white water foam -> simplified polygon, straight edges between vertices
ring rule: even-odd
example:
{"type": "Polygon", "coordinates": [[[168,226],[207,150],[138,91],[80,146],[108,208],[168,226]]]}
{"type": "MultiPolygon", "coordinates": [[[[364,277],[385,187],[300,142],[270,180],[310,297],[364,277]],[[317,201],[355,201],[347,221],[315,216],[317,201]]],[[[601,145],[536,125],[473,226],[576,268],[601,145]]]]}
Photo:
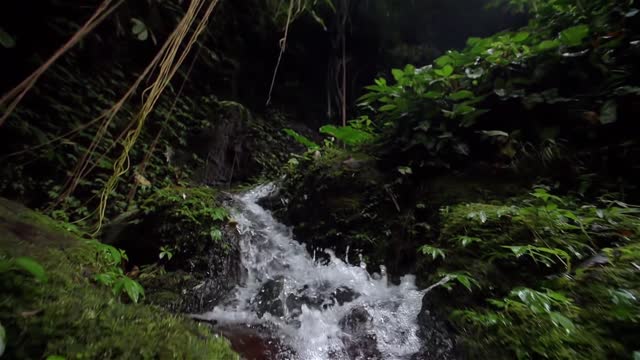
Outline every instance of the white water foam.
{"type": "Polygon", "coordinates": [[[236,289],[232,300],[199,317],[225,324],[235,325],[264,324],[274,328],[281,342],[293,350],[279,355],[278,359],[314,360],[335,359],[349,359],[347,347],[351,334],[344,331],[340,324],[341,320],[355,308],[364,309],[370,315],[371,325],[365,328],[367,335],[373,338],[383,359],[407,359],[420,349],[417,318],[425,291],[418,291],[413,274],[404,276],[399,285],[389,284],[383,268],[380,274],[370,275],[365,269],[364,264],[352,265],[336,257],[331,251],[326,251],[331,259],[327,264],[319,264],[307,252],[304,246],[293,238],[290,229],[275,220],[270,213],[257,204],[258,200],[274,191],[274,185],[268,184],[258,187],[236,198],[237,204],[231,214],[237,222],[241,240],[242,261],[247,270],[246,281],[236,289]],[[260,318],[256,311],[256,297],[266,282],[275,279],[282,282],[281,304],[287,304],[287,296],[303,294],[311,299],[320,299],[321,304],[304,304],[296,310],[283,306],[282,316],[273,316],[267,312],[260,318]],[[338,289],[350,289],[360,296],[339,306],[334,295],[338,289]]]}

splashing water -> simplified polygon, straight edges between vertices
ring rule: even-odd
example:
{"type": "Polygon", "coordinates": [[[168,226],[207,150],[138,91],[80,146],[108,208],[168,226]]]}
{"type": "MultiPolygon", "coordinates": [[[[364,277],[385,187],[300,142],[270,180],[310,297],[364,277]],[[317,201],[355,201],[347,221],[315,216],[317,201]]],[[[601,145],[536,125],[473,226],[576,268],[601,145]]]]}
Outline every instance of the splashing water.
{"type": "Polygon", "coordinates": [[[272,337],[284,346],[269,358],[310,360],[363,358],[408,359],[420,349],[417,320],[424,292],[416,288],[413,275],[405,275],[398,286],[389,284],[383,267],[379,274],[369,275],[362,261],[356,266],[337,258],[333,252],[325,251],[329,256],[329,263],[321,264],[308,254],[304,246],[293,239],[289,229],[278,222],[256,202],[275,190],[271,183],[256,188],[236,198],[237,204],[232,213],[238,224],[238,230],[241,235],[242,262],[247,271],[245,283],[237,288],[230,301],[199,317],[216,321],[223,326],[258,326],[272,332],[272,337]]]}

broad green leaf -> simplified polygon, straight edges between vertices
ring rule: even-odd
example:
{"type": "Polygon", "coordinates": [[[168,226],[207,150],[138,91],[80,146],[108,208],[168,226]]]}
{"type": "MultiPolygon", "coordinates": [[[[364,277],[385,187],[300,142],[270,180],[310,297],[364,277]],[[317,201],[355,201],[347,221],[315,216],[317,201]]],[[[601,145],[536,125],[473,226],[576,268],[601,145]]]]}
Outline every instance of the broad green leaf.
{"type": "Polygon", "coordinates": [[[557,312],[550,312],[549,316],[553,324],[558,327],[562,328],[568,333],[575,331],[575,326],[572,321],[563,315],[557,312]]]}
{"type": "Polygon", "coordinates": [[[448,55],[443,55],[435,60],[434,63],[440,67],[445,67],[445,66],[450,64],[453,63],[453,59],[448,55]]]}
{"type": "Polygon", "coordinates": [[[589,34],[590,28],[586,25],[577,25],[564,30],[560,34],[559,38],[561,42],[565,45],[570,46],[579,46],[582,42],[589,34]]]}
{"type": "Polygon", "coordinates": [[[147,40],[149,34],[146,25],[140,20],[132,17],[131,22],[133,23],[131,31],[132,33],[138,40],[143,41],[147,40]]]}
{"type": "Polygon", "coordinates": [[[468,277],[464,276],[458,276],[457,275],[456,280],[464,286],[470,291],[472,291],[471,284],[471,283],[468,277]]]}
{"type": "Polygon", "coordinates": [[[396,81],[400,81],[404,76],[404,72],[402,70],[398,69],[392,69],[392,74],[394,78],[396,81]]]}
{"type": "Polygon", "coordinates": [[[112,286],[115,282],[119,275],[113,272],[105,272],[107,273],[103,273],[95,275],[94,279],[99,283],[106,286],[112,286]]]}
{"type": "Polygon", "coordinates": [[[51,355],[47,357],[46,360],[66,360],[66,358],[62,356],[56,355],[51,355]]]}
{"type": "Polygon", "coordinates": [[[123,280],[123,287],[125,292],[134,303],[136,303],[139,301],[140,297],[144,296],[144,290],[140,284],[133,280],[125,277],[123,280]]]}
{"type": "Polygon", "coordinates": [[[301,144],[308,148],[306,149],[312,150],[319,149],[319,145],[318,145],[314,142],[306,137],[289,128],[286,128],[282,130],[284,132],[291,137],[301,144]]]}
{"type": "Polygon", "coordinates": [[[536,46],[539,51],[543,51],[555,49],[559,47],[560,46],[560,42],[556,40],[547,40],[543,41],[536,46]]]}
{"type": "Polygon", "coordinates": [[[456,115],[466,115],[472,113],[477,110],[476,109],[476,108],[466,104],[455,104],[453,108],[453,113],[456,115]]]}
{"type": "Polygon", "coordinates": [[[0,45],[4,47],[5,48],[11,48],[15,47],[16,43],[14,38],[5,31],[4,30],[4,29],[0,27],[0,45]]]}
{"type": "Polygon", "coordinates": [[[451,94],[449,97],[451,100],[458,101],[472,98],[475,96],[473,92],[468,90],[461,90],[459,91],[451,94]]]}
{"type": "Polygon", "coordinates": [[[378,110],[382,112],[389,112],[394,110],[398,107],[394,104],[388,104],[381,106],[378,110]]]}
{"type": "Polygon", "coordinates": [[[530,33],[525,31],[521,32],[520,32],[514,35],[511,40],[514,42],[519,43],[524,41],[528,39],[530,35],[530,33]]]}
{"type": "Polygon", "coordinates": [[[447,65],[440,69],[435,69],[434,72],[438,75],[442,77],[448,78],[449,77],[453,74],[454,70],[454,69],[451,65],[447,65]]]}
{"type": "Polygon", "coordinates": [[[44,269],[38,262],[31,258],[27,257],[19,257],[14,259],[14,263],[18,268],[28,272],[35,277],[37,281],[43,282],[47,282],[47,277],[44,269]]]}
{"type": "Polygon", "coordinates": [[[341,141],[349,145],[356,145],[364,143],[373,139],[373,134],[359,129],[356,129],[350,126],[338,127],[331,125],[326,125],[320,128],[320,132],[332,136],[341,141]]]}
{"type": "Polygon", "coordinates": [[[439,91],[429,91],[423,95],[425,98],[434,99],[439,99],[443,97],[444,95],[445,94],[439,91]]]}

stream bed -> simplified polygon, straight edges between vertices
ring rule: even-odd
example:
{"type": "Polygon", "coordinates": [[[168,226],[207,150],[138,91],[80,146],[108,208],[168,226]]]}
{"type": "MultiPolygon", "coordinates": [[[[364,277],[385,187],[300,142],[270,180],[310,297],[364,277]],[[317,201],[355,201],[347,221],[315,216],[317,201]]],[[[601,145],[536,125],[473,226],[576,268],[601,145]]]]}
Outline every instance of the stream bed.
{"type": "Polygon", "coordinates": [[[364,263],[356,256],[339,259],[329,250],[324,251],[327,255],[318,260],[294,239],[290,229],[276,220],[269,212],[259,205],[257,201],[275,191],[274,185],[266,184],[234,197],[232,211],[241,239],[242,262],[246,272],[244,282],[234,290],[229,299],[208,312],[197,317],[215,322],[218,330],[230,339],[235,349],[246,359],[316,360],[327,359],[408,359],[420,349],[417,318],[425,291],[416,288],[414,275],[403,276],[399,285],[389,283],[383,267],[379,273],[369,274],[364,263]]]}

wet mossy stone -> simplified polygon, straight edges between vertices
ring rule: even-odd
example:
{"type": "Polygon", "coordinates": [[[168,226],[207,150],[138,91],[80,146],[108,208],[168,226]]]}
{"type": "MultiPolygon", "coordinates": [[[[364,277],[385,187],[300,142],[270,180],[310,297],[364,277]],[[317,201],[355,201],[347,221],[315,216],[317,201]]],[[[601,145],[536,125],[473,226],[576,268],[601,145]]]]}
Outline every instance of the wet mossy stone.
{"type": "Polygon", "coordinates": [[[71,359],[216,359],[225,360],[238,358],[224,339],[215,335],[206,327],[184,317],[171,314],[157,307],[143,304],[128,304],[113,295],[111,290],[94,282],[94,275],[105,270],[105,265],[96,255],[95,247],[65,230],[65,226],[16,204],[0,198],[0,253],[4,257],[28,256],[36,260],[44,267],[48,281],[39,283],[32,277],[20,272],[3,273],[0,279],[2,298],[0,302],[0,320],[6,331],[7,346],[4,356],[8,359],[33,359],[56,355],[71,359]]]}
{"type": "MultiPolygon", "coordinates": [[[[310,250],[319,249],[332,249],[340,259],[345,257],[347,248],[360,250],[369,260],[368,264],[375,268],[384,263],[388,253],[389,237],[384,234],[389,225],[384,221],[375,221],[374,219],[393,219],[396,211],[392,200],[384,189],[385,177],[377,167],[375,158],[363,153],[352,153],[335,149],[324,151],[321,157],[303,162],[284,181],[279,195],[284,209],[276,202],[275,214],[294,227],[296,238],[305,243],[310,250]]],[[[318,252],[319,256],[324,256],[322,252],[318,252]]]]}

